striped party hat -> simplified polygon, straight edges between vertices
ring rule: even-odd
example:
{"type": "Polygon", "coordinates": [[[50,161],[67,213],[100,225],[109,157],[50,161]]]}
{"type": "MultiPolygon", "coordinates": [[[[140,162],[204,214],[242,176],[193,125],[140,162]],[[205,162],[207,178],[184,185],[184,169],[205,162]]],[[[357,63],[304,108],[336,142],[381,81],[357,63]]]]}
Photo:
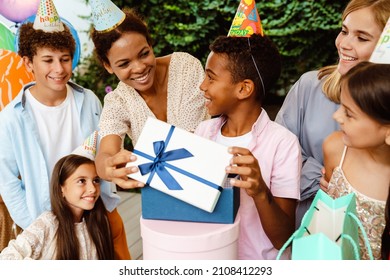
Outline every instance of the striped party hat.
{"type": "Polygon", "coordinates": [[[72,153],[73,154],[84,156],[92,160],[95,160],[96,153],[97,149],[98,137],[98,131],[94,131],[83,143],[83,144],[76,148],[72,153]]]}

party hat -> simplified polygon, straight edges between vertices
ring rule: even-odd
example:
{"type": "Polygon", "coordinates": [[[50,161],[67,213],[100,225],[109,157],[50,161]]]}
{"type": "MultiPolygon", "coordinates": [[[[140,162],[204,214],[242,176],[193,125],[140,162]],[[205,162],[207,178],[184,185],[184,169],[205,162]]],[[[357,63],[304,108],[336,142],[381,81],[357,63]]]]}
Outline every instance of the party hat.
{"type": "Polygon", "coordinates": [[[63,31],[64,29],[63,23],[62,23],[55,7],[52,1],[53,0],[41,0],[38,9],[33,26],[33,28],[37,30],[39,29],[48,32],[54,32],[63,31]]]}
{"type": "Polygon", "coordinates": [[[122,23],[125,18],[125,13],[116,6],[112,1],[108,0],[91,0],[90,2],[92,13],[92,17],[95,30],[101,32],[107,32],[115,28],[122,23]]]}
{"type": "Polygon", "coordinates": [[[96,152],[97,148],[98,136],[98,131],[94,131],[83,143],[83,144],[76,148],[72,153],[73,154],[75,154],[83,156],[88,158],[92,160],[95,160],[96,152]]]}
{"type": "Polygon", "coordinates": [[[241,0],[239,5],[228,34],[228,36],[233,37],[249,37],[253,34],[258,34],[263,35],[263,31],[260,18],[257,10],[255,0],[241,0]]]}
{"type": "Polygon", "coordinates": [[[385,27],[382,33],[374,50],[369,61],[375,63],[377,63],[390,64],[390,18],[389,18],[385,27]]]}

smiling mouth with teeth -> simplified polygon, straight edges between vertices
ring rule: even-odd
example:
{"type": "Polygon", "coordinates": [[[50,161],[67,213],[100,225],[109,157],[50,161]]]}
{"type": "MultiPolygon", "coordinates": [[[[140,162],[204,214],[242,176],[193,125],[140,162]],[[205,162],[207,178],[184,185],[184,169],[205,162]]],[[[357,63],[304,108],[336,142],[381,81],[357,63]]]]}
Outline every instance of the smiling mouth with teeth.
{"type": "Polygon", "coordinates": [[[83,197],[83,201],[84,200],[92,202],[95,200],[95,197],[83,197]]]}
{"type": "Polygon", "coordinates": [[[150,74],[150,70],[148,71],[144,74],[141,76],[136,77],[132,77],[129,79],[137,82],[143,82],[147,80],[150,74]]]}
{"type": "Polygon", "coordinates": [[[48,78],[51,79],[56,82],[62,82],[67,81],[67,80],[69,76],[68,75],[60,76],[50,76],[49,74],[48,78]]]}
{"type": "Polygon", "coordinates": [[[143,81],[147,79],[148,75],[149,74],[147,74],[143,76],[138,78],[132,78],[132,80],[137,81],[143,81]]]}
{"type": "Polygon", "coordinates": [[[351,61],[356,61],[357,59],[357,58],[341,55],[340,55],[340,57],[342,60],[351,61]]]}

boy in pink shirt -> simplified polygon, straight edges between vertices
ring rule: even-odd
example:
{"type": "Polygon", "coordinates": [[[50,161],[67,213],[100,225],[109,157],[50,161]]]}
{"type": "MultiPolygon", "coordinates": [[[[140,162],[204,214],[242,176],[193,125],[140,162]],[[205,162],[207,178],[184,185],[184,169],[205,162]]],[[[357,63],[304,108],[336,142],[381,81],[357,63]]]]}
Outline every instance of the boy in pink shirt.
{"type": "MultiPolygon", "coordinates": [[[[299,144],[296,136],[285,128],[270,120],[266,112],[262,107],[263,101],[266,94],[279,78],[281,70],[281,59],[278,51],[268,37],[254,34],[249,37],[233,37],[219,36],[210,46],[211,52],[208,57],[205,68],[206,76],[200,87],[206,98],[206,106],[210,115],[219,117],[202,122],[194,133],[230,147],[229,152],[234,155],[230,164],[227,168],[227,173],[239,175],[234,179],[230,180],[231,185],[241,188],[240,214],[239,259],[275,259],[279,250],[294,231],[296,203],[300,196],[299,185],[301,162],[301,153],[299,144]]],[[[286,251],[281,258],[288,259],[290,251],[286,251]]]]}

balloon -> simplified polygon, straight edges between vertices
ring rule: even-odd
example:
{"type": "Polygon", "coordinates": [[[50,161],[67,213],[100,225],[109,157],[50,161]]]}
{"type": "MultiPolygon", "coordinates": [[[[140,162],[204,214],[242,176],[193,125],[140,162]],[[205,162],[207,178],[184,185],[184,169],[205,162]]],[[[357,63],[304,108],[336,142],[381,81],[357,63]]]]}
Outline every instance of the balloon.
{"type": "Polygon", "coordinates": [[[16,53],[9,50],[0,49],[0,111],[18,94],[24,85],[34,80],[34,75],[30,72],[26,68],[21,57],[16,53]]]}
{"type": "Polygon", "coordinates": [[[0,23],[0,49],[4,49],[14,51],[14,44],[15,36],[11,30],[5,25],[1,22],[0,23]]]}
{"type": "Polygon", "coordinates": [[[37,12],[40,1],[41,0],[0,0],[0,14],[9,20],[15,22],[15,23],[19,23],[23,21],[28,17],[35,14],[37,12]]]}
{"type": "MultiPolygon", "coordinates": [[[[80,53],[81,49],[80,44],[80,40],[78,34],[76,30],[70,22],[61,17],[60,16],[61,21],[69,28],[74,39],[76,43],[76,46],[74,56],[72,62],[72,69],[74,70],[75,68],[78,64],[80,57],[80,53]]],[[[19,46],[18,47],[19,41],[19,28],[16,32],[15,39],[15,52],[18,52],[19,46]]],[[[22,24],[30,22],[34,22],[36,15],[34,14],[26,19],[22,24]]]]}

